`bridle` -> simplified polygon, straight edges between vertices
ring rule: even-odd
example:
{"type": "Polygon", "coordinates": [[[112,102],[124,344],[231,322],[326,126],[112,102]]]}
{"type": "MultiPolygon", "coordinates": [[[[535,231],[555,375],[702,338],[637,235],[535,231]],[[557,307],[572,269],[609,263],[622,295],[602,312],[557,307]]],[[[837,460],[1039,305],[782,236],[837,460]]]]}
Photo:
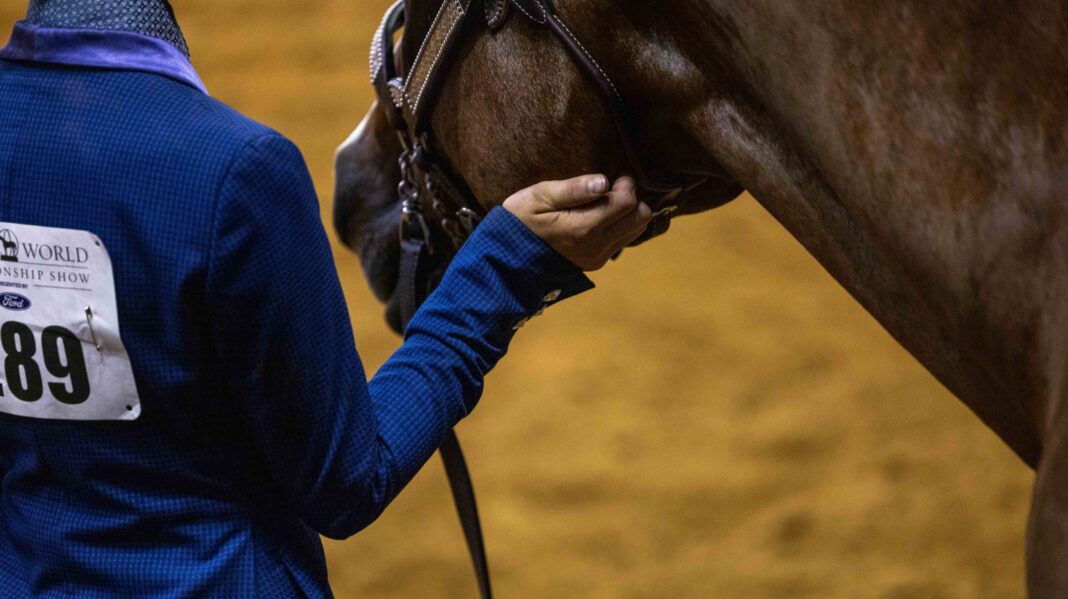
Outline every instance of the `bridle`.
{"type": "MultiPolygon", "coordinates": [[[[599,94],[616,130],[630,173],[635,179],[640,198],[653,209],[654,217],[645,234],[633,243],[637,244],[667,231],[680,195],[705,183],[710,177],[702,175],[672,174],[653,178],[645,168],[635,145],[636,129],[628,107],[616,84],[562,19],[551,0],[444,0],[412,63],[402,72],[394,57],[394,37],[405,25],[405,0],[398,0],[386,13],[371,45],[371,76],[379,106],[404,148],[399,158],[401,181],[398,188],[402,213],[399,231],[401,249],[398,282],[388,309],[392,326],[401,331],[437,282],[448,263],[486,213],[466,183],[440,150],[432,131],[431,120],[449,64],[467,35],[501,28],[513,7],[535,24],[550,31],[599,94]]],[[[454,433],[449,431],[441,450],[483,598],[491,597],[488,570],[474,495],[462,454],[454,433]]]]}
{"type": "Polygon", "coordinates": [[[431,121],[450,60],[467,35],[499,29],[506,21],[510,8],[516,8],[532,22],[549,30],[561,44],[589,82],[597,89],[612,120],[631,175],[635,178],[641,199],[653,209],[655,219],[639,243],[666,231],[680,195],[706,182],[709,177],[701,175],[671,174],[653,177],[646,169],[635,144],[636,130],[627,105],[616,84],[558,14],[552,0],[444,0],[417,54],[405,73],[399,73],[394,56],[394,35],[403,28],[405,20],[405,2],[400,0],[388,10],[374,38],[371,55],[372,82],[388,123],[397,133],[404,150],[399,160],[403,177],[399,189],[403,213],[402,236],[424,238],[430,252],[455,253],[486,212],[437,145],[431,126],[431,121]],[[429,221],[435,221],[445,238],[436,235],[429,221]]]}

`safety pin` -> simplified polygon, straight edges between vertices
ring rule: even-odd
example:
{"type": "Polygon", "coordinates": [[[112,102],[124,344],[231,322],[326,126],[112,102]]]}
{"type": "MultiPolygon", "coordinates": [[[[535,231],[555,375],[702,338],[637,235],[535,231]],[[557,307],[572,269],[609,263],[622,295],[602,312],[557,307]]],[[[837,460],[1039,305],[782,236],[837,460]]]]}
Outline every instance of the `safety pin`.
{"type": "Polygon", "coordinates": [[[85,308],[85,313],[89,329],[91,334],[92,340],[94,345],[98,351],[102,351],[102,347],[98,341],[93,328],[92,323],[93,314],[91,309],[88,305],[85,308]]]}

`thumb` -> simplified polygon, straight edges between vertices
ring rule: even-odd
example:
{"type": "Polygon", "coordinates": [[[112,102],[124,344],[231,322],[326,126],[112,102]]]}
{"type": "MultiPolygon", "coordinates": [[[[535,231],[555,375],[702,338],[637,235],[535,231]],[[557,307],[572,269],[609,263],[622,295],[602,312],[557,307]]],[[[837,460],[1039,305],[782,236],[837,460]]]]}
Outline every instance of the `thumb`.
{"type": "Polygon", "coordinates": [[[534,186],[531,191],[546,204],[550,210],[563,210],[583,206],[599,198],[608,191],[608,179],[603,175],[597,174],[595,175],[585,175],[561,181],[548,181],[540,183],[534,186]]]}

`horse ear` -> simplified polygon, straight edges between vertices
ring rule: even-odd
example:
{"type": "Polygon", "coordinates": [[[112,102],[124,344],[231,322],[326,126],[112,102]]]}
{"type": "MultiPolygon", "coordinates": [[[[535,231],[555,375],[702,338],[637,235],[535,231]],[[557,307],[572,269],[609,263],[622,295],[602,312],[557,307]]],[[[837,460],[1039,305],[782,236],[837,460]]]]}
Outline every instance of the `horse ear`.
{"type": "Polygon", "coordinates": [[[544,24],[548,21],[548,17],[552,8],[549,0],[510,0],[515,6],[529,18],[539,24],[544,24]]]}

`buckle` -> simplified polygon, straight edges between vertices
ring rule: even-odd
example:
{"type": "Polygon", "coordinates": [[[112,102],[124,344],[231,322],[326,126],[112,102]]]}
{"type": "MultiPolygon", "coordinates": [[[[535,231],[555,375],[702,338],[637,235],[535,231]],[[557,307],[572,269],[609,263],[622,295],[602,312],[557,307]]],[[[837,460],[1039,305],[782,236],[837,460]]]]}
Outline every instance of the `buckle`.
{"type": "Polygon", "coordinates": [[[434,244],[430,242],[431,238],[431,234],[429,226],[425,217],[421,211],[408,205],[403,205],[401,218],[399,226],[399,235],[402,240],[413,240],[425,242],[429,254],[434,255],[434,244]]]}
{"type": "Polygon", "coordinates": [[[476,212],[466,207],[461,207],[456,214],[457,219],[466,231],[467,236],[473,233],[475,229],[482,219],[476,212]]]}
{"type": "Polygon", "coordinates": [[[666,217],[670,217],[674,212],[678,210],[678,205],[672,205],[674,204],[665,206],[654,212],[652,216],[653,218],[666,217]]]}
{"type": "Polygon", "coordinates": [[[399,163],[402,176],[397,188],[402,208],[399,226],[399,235],[401,240],[416,240],[424,242],[430,254],[434,254],[434,248],[431,242],[431,231],[422,210],[419,186],[416,182],[411,168],[412,152],[404,152],[399,159],[399,163]]]}

